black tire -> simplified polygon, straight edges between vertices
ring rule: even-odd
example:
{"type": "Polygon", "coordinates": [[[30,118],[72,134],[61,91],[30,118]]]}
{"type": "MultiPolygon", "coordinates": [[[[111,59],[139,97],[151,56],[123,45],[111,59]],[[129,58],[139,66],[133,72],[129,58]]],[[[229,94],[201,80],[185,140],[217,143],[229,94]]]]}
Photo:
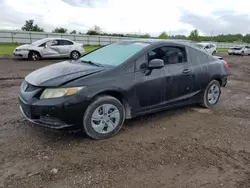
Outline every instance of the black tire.
{"type": "Polygon", "coordinates": [[[212,55],[215,55],[216,53],[216,51],[214,51],[213,50],[212,55]]]}
{"type": "Polygon", "coordinates": [[[81,54],[77,51],[72,51],[70,57],[72,58],[70,59],[76,60],[80,58],[81,54]]]}
{"type": "Polygon", "coordinates": [[[221,88],[220,90],[221,86],[220,83],[216,80],[212,80],[207,86],[203,93],[203,96],[201,106],[205,107],[206,108],[211,108],[215,106],[218,102],[221,94],[221,88]],[[209,101],[208,97],[208,93],[211,87],[213,87],[215,84],[219,89],[218,97],[216,101],[214,101],[216,102],[211,104],[209,101]]]}
{"type": "Polygon", "coordinates": [[[40,60],[41,58],[40,54],[38,52],[34,51],[30,51],[28,55],[28,59],[34,61],[40,60]]]}
{"type": "Polygon", "coordinates": [[[242,51],[241,54],[241,56],[244,56],[244,51],[242,51]]]}
{"type": "Polygon", "coordinates": [[[106,139],[111,137],[115,135],[122,127],[125,119],[125,111],[124,107],[121,102],[117,99],[111,96],[107,95],[103,95],[98,97],[90,104],[85,112],[83,119],[83,131],[90,137],[96,140],[106,139]],[[105,104],[110,104],[114,106],[118,109],[120,117],[118,124],[111,132],[105,133],[98,133],[97,130],[96,132],[92,126],[92,116],[94,112],[96,109],[105,104]]]}
{"type": "Polygon", "coordinates": [[[228,55],[233,55],[230,53],[228,53],[228,55]]]}

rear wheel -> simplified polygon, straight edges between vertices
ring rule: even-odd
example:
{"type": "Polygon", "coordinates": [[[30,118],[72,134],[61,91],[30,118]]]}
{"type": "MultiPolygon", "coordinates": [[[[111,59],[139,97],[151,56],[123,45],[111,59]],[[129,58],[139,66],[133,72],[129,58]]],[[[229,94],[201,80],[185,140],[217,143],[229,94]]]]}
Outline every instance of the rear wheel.
{"type": "Polygon", "coordinates": [[[242,51],[241,54],[241,56],[244,56],[244,51],[242,51]]]}
{"type": "Polygon", "coordinates": [[[84,115],[83,122],[83,128],[87,135],[92,138],[97,140],[109,138],[115,135],[121,128],[125,119],[125,111],[123,106],[121,102],[117,99],[111,96],[106,95],[98,97],[94,102],[90,104],[86,111],[84,115]]]}
{"type": "Polygon", "coordinates": [[[230,53],[228,53],[228,55],[233,55],[230,53]]]}
{"type": "Polygon", "coordinates": [[[35,51],[30,51],[28,57],[29,60],[36,61],[41,59],[41,57],[39,53],[35,51]]]}
{"type": "Polygon", "coordinates": [[[219,100],[221,92],[220,86],[221,87],[219,82],[216,80],[212,80],[208,85],[204,92],[203,96],[203,100],[201,104],[203,106],[207,108],[211,108],[217,104],[219,100]]]}
{"type": "Polygon", "coordinates": [[[71,54],[71,59],[72,59],[76,60],[80,58],[80,53],[77,51],[72,51],[71,54]]]}
{"type": "Polygon", "coordinates": [[[213,50],[212,55],[215,55],[216,53],[216,51],[214,51],[213,50]]]}

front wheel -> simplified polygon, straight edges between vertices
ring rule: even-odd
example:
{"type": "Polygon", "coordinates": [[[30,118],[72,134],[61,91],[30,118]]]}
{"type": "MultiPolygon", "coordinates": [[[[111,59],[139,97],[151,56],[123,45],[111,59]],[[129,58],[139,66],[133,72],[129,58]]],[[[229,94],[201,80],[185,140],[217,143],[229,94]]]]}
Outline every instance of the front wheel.
{"type": "Polygon", "coordinates": [[[41,59],[41,57],[39,53],[35,51],[30,51],[28,57],[29,60],[36,61],[41,59]]]}
{"type": "Polygon", "coordinates": [[[212,55],[215,55],[216,53],[216,51],[214,51],[213,50],[212,55]]]}
{"type": "Polygon", "coordinates": [[[241,56],[244,56],[244,51],[242,51],[241,54],[241,56]]]}
{"type": "Polygon", "coordinates": [[[212,80],[208,85],[204,92],[203,97],[203,99],[201,105],[207,108],[211,108],[217,104],[219,100],[221,92],[220,86],[221,87],[219,82],[216,80],[212,80]]]}
{"type": "Polygon", "coordinates": [[[125,112],[124,107],[120,101],[112,96],[105,95],[99,97],[93,102],[90,104],[86,111],[84,115],[83,122],[83,129],[88,136],[94,139],[99,140],[109,138],[115,135],[121,128],[124,122],[125,118],[125,112]]]}

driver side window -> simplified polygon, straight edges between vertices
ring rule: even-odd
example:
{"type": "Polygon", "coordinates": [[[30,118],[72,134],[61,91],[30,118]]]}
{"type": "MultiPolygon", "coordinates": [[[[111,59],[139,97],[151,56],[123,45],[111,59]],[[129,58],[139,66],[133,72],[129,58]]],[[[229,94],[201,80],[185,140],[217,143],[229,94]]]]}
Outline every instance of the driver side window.
{"type": "Polygon", "coordinates": [[[155,49],[151,51],[147,54],[148,58],[148,62],[154,59],[161,59],[163,60],[165,65],[173,64],[182,63],[187,61],[186,51],[184,47],[170,46],[162,46],[160,47],[155,49]]]}
{"type": "Polygon", "coordinates": [[[58,40],[54,40],[52,41],[51,42],[51,46],[55,46],[59,45],[58,42],[58,40]]]}

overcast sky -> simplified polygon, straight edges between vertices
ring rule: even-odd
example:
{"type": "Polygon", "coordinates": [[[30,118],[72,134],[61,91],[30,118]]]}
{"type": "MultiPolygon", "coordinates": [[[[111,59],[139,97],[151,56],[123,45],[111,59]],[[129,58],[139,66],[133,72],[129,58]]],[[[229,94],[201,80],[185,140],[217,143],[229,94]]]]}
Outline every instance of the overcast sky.
{"type": "Polygon", "coordinates": [[[95,25],[100,26],[105,32],[134,33],[149,33],[152,35],[157,35],[163,31],[173,34],[188,34],[193,29],[198,29],[201,34],[210,35],[214,35],[232,33],[250,33],[250,14],[249,7],[250,3],[246,0],[0,0],[0,29],[20,29],[26,20],[30,19],[34,19],[37,24],[49,32],[56,27],[66,27],[69,31],[74,30],[84,32],[95,25]]]}

